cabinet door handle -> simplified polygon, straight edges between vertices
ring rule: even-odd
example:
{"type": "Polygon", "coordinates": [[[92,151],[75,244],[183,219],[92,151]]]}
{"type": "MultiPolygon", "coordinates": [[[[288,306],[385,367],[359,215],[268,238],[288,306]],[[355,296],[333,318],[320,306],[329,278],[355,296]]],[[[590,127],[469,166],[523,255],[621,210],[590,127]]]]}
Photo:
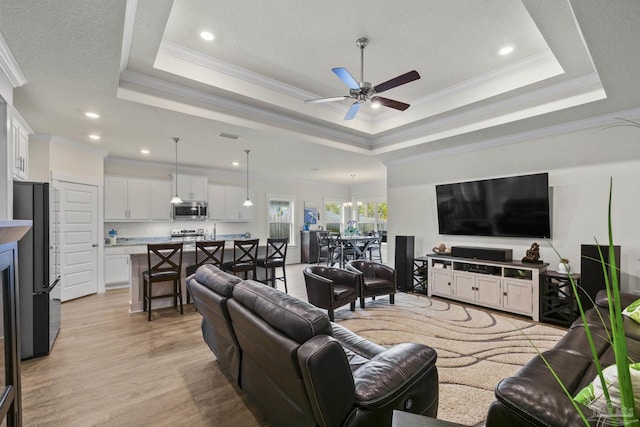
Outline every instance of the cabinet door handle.
{"type": "Polygon", "coordinates": [[[508,296],[508,293],[507,292],[503,292],[503,296],[508,296]]]}

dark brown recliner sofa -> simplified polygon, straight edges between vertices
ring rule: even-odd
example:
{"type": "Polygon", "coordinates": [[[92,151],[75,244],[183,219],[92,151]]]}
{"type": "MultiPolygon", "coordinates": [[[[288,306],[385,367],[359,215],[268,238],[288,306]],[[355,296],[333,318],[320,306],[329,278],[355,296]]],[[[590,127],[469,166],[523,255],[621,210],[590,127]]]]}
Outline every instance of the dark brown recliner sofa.
{"type": "MultiPolygon", "coordinates": [[[[585,426],[572,404],[540,357],[536,356],[514,375],[501,381],[495,389],[496,400],[490,406],[486,423],[486,427],[521,426],[585,426]]],[[[542,353],[573,397],[594,379],[597,374],[587,340],[583,323],[580,318],[575,321],[566,334],[554,347],[542,353]]],[[[606,341],[607,334],[598,315],[598,310],[610,329],[606,291],[600,291],[596,298],[596,306],[585,312],[603,368],[615,363],[615,356],[610,343],[606,341]]],[[[629,357],[635,361],[640,360],[640,325],[629,318],[624,318],[624,326],[629,357]]],[[[626,307],[638,298],[636,295],[621,293],[621,307],[626,307]]],[[[582,406],[583,412],[595,427],[597,421],[591,410],[582,406]]]]}
{"type": "Polygon", "coordinates": [[[232,296],[233,287],[243,279],[221,270],[210,264],[205,264],[197,269],[195,274],[187,278],[187,287],[193,299],[194,305],[203,317],[201,327],[204,340],[212,351],[222,368],[233,377],[235,381],[239,383],[240,365],[240,348],[233,330],[227,307],[227,302],[232,296]]]}
{"type": "MultiPolygon", "coordinates": [[[[437,356],[434,349],[417,343],[398,344],[388,349],[371,342],[332,322],[324,311],[279,290],[248,280],[232,285],[232,298],[226,299],[231,329],[236,337],[240,355],[240,386],[260,409],[271,425],[288,426],[390,426],[393,409],[406,411],[436,417],[438,402],[438,376],[435,363],[437,356]]],[[[217,305],[220,299],[209,299],[210,293],[197,291],[204,287],[199,281],[214,279],[210,274],[205,277],[199,271],[188,280],[196,306],[203,317],[203,323],[208,322],[204,305],[217,305]]],[[[203,326],[203,333],[209,329],[203,326]]],[[[218,339],[218,352],[221,343],[218,339]]]]}

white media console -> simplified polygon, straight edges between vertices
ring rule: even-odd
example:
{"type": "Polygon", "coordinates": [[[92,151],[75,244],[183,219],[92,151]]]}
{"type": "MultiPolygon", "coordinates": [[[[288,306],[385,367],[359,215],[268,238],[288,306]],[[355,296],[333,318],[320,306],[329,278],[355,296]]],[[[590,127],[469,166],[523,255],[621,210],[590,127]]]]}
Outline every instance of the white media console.
{"type": "Polygon", "coordinates": [[[547,269],[548,264],[544,263],[540,264],[526,263],[515,261],[506,262],[488,261],[435,254],[427,255],[429,262],[428,296],[439,296],[486,307],[523,315],[531,316],[534,321],[539,321],[539,310],[540,274],[547,269]]]}

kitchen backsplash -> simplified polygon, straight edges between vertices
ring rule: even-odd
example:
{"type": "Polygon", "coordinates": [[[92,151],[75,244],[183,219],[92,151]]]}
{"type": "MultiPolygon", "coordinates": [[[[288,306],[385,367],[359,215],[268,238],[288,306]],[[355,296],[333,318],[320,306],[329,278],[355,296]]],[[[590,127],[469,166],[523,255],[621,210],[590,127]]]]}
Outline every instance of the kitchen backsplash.
{"type": "Polygon", "coordinates": [[[151,222],[105,222],[104,225],[105,240],[109,237],[109,230],[116,230],[118,237],[123,238],[150,237],[156,237],[169,236],[172,229],[197,229],[204,228],[206,234],[213,233],[214,223],[216,228],[216,235],[237,234],[243,234],[248,232],[252,235],[258,235],[258,225],[256,222],[246,223],[237,223],[206,221],[155,221],[151,222]]]}

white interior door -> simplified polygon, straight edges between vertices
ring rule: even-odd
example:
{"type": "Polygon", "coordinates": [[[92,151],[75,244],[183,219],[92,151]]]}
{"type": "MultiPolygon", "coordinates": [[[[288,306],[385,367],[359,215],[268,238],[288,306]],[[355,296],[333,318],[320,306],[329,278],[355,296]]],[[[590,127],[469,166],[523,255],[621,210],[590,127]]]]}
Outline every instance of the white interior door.
{"type": "Polygon", "coordinates": [[[53,184],[59,192],[60,270],[61,278],[61,300],[64,301],[96,293],[98,286],[98,264],[97,260],[98,248],[98,189],[94,186],[61,181],[57,181],[53,184]]]}

